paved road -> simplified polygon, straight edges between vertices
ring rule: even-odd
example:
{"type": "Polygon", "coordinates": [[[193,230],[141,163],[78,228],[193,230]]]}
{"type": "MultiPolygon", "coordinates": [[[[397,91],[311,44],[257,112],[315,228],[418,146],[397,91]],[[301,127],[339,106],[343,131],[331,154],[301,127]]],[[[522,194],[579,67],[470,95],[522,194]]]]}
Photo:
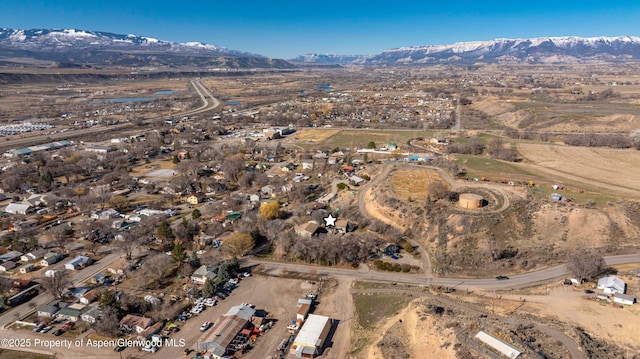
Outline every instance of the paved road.
{"type": "MultiPolygon", "coordinates": [[[[284,271],[291,271],[323,276],[347,277],[363,280],[393,282],[421,285],[436,285],[436,279],[429,273],[417,274],[406,274],[368,270],[364,267],[357,269],[349,269],[301,264],[272,262],[259,260],[253,258],[245,260],[247,265],[259,265],[262,270],[277,275],[284,271]]],[[[441,285],[463,289],[492,291],[490,290],[507,290],[524,288],[547,283],[566,277],[568,274],[566,265],[563,264],[545,269],[528,273],[511,276],[509,280],[497,280],[493,278],[472,279],[468,278],[438,278],[437,283],[441,285]]],[[[640,254],[627,254],[629,255],[609,256],[605,257],[606,265],[612,265],[630,263],[640,263],[640,254]]]]}

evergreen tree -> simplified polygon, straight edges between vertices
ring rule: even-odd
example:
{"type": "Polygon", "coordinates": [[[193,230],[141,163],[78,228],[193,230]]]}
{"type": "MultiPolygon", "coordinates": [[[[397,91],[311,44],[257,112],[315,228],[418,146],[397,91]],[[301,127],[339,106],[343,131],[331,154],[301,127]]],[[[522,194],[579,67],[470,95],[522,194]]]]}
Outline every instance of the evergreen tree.
{"type": "Polygon", "coordinates": [[[202,296],[206,298],[209,298],[213,296],[215,292],[216,286],[214,282],[209,278],[205,281],[202,291],[202,296]]]}
{"type": "Polygon", "coordinates": [[[182,245],[178,242],[179,243],[175,243],[171,253],[172,258],[178,262],[183,262],[186,258],[186,253],[182,245]]]}

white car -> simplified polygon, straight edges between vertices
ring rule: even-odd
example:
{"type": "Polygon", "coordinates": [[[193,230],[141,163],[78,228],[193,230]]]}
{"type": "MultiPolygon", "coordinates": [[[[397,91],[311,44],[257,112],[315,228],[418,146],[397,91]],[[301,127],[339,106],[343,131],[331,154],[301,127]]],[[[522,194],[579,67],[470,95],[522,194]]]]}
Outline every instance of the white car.
{"type": "Polygon", "coordinates": [[[149,345],[142,347],[142,351],[145,351],[155,353],[158,349],[158,347],[154,345],[149,345]]]}

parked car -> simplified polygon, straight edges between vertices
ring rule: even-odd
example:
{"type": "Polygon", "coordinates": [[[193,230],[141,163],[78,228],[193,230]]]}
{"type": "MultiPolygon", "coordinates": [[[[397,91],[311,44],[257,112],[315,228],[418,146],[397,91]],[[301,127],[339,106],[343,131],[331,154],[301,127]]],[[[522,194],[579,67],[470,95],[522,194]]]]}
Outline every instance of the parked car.
{"type": "Polygon", "coordinates": [[[55,336],[59,336],[63,334],[64,332],[65,334],[65,330],[63,329],[59,329],[57,330],[53,333],[55,336]]]}
{"type": "Polygon", "coordinates": [[[149,345],[142,347],[142,351],[145,351],[155,353],[158,349],[158,347],[154,345],[149,345]]]}
{"type": "Polygon", "coordinates": [[[203,332],[210,328],[212,324],[211,322],[207,321],[203,323],[200,328],[200,331],[203,332]]]}
{"type": "Polygon", "coordinates": [[[39,332],[45,327],[47,326],[43,323],[41,323],[39,324],[35,327],[34,328],[32,331],[35,332],[39,332]]]}
{"type": "Polygon", "coordinates": [[[508,276],[500,275],[495,278],[498,280],[506,280],[510,278],[508,276]]]}
{"type": "Polygon", "coordinates": [[[50,329],[51,331],[53,327],[49,326],[47,326],[43,328],[40,332],[41,333],[46,333],[50,331],[50,329]]]}

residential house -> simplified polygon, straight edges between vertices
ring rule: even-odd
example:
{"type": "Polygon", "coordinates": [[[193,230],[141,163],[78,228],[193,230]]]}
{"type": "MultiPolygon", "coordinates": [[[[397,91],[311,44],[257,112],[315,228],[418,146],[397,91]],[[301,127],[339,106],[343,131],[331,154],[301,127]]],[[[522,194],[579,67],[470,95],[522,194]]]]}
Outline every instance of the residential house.
{"type": "Polygon", "coordinates": [[[121,217],[120,213],[114,209],[104,209],[106,210],[97,211],[93,213],[92,212],[91,218],[95,219],[108,220],[108,219],[121,217]]]}
{"type": "Polygon", "coordinates": [[[35,268],[34,264],[30,263],[28,263],[19,267],[19,271],[21,274],[25,274],[30,272],[34,270],[35,268]]]}
{"type": "Polygon", "coordinates": [[[213,266],[202,265],[192,274],[191,279],[194,283],[204,284],[208,278],[209,279],[213,280],[216,278],[217,268],[213,266]]]}
{"type": "Polygon", "coordinates": [[[56,263],[60,261],[62,259],[62,255],[58,253],[52,252],[47,252],[44,256],[42,260],[40,261],[40,265],[45,267],[56,263]]]}
{"type": "Polygon", "coordinates": [[[27,198],[22,201],[23,204],[33,206],[31,207],[45,206],[48,204],[47,197],[49,196],[46,194],[32,194],[27,198]]]}
{"type": "Polygon", "coordinates": [[[354,175],[350,177],[349,180],[352,184],[358,186],[362,184],[365,180],[363,178],[354,175]]]}
{"type": "Polygon", "coordinates": [[[37,315],[40,317],[53,318],[58,312],[62,308],[66,307],[69,304],[67,303],[56,300],[42,305],[37,308],[37,315]]]}
{"type": "Polygon", "coordinates": [[[313,221],[309,221],[309,222],[301,224],[301,225],[295,227],[295,232],[299,235],[305,237],[311,237],[318,232],[319,228],[320,228],[317,222],[313,221]]]}
{"type": "Polygon", "coordinates": [[[182,198],[183,202],[194,205],[196,205],[203,202],[206,196],[202,193],[194,193],[196,194],[192,194],[185,196],[182,198]]]}
{"type": "Polygon", "coordinates": [[[92,263],[92,259],[88,257],[84,256],[78,256],[65,264],[65,269],[72,270],[77,270],[82,269],[92,263]]]}
{"type": "Polygon", "coordinates": [[[304,161],[303,160],[302,165],[303,170],[312,170],[313,168],[313,162],[304,161]]]}
{"type": "Polygon", "coordinates": [[[0,263],[10,261],[19,261],[20,257],[24,254],[23,253],[15,250],[12,250],[7,252],[0,255],[0,263]]]}
{"type": "Polygon", "coordinates": [[[6,272],[16,267],[16,263],[12,261],[8,261],[1,264],[0,265],[0,272],[6,272]]]}
{"type": "Polygon", "coordinates": [[[99,307],[98,305],[94,305],[90,307],[85,311],[85,312],[81,314],[80,319],[85,322],[87,322],[93,324],[100,318],[100,312],[99,307]]]}
{"type": "Polygon", "coordinates": [[[74,322],[79,320],[82,313],[86,305],[78,303],[76,303],[68,306],[59,310],[56,315],[57,318],[61,318],[64,320],[69,320],[74,322]]]}
{"type": "Polygon", "coordinates": [[[625,294],[626,290],[626,283],[620,278],[616,276],[606,276],[599,279],[598,282],[597,288],[605,292],[605,293],[614,294],[616,293],[625,294]]]}
{"type": "Polygon", "coordinates": [[[130,332],[135,331],[136,333],[140,333],[153,324],[153,319],[149,318],[133,314],[127,314],[120,322],[120,329],[123,331],[130,332]]]}
{"type": "Polygon", "coordinates": [[[12,202],[6,206],[5,211],[6,212],[12,214],[20,214],[24,215],[32,211],[33,211],[34,207],[32,205],[28,204],[12,202]]]}
{"type": "Polygon", "coordinates": [[[33,261],[42,259],[46,253],[46,250],[42,249],[38,249],[31,252],[25,254],[20,257],[20,260],[24,262],[33,261]]]}
{"type": "Polygon", "coordinates": [[[80,303],[87,305],[99,299],[101,295],[100,291],[96,289],[93,289],[83,294],[80,298],[80,303]]]}
{"type": "Polygon", "coordinates": [[[335,223],[335,227],[334,225],[335,230],[342,234],[350,232],[354,230],[355,230],[355,225],[351,223],[346,219],[337,219],[335,223]]]}

